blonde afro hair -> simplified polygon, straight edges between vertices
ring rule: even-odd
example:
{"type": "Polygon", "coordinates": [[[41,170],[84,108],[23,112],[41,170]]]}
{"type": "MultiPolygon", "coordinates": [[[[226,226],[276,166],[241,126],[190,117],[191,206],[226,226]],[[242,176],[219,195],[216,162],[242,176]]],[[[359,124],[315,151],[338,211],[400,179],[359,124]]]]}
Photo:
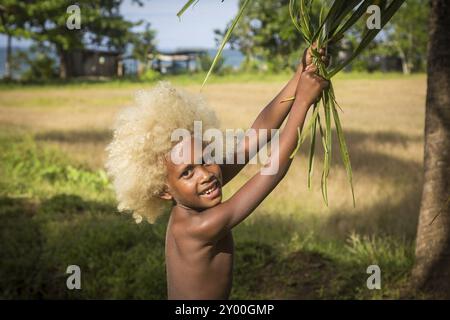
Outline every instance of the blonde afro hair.
{"type": "Polygon", "coordinates": [[[127,108],[120,112],[114,127],[113,140],[106,149],[108,154],[106,169],[112,180],[118,202],[118,211],[132,212],[137,223],[141,222],[144,217],[148,222],[153,223],[157,217],[163,213],[168,201],[160,199],[158,195],[163,191],[166,178],[166,167],[163,159],[177,142],[172,142],[170,138],[173,131],[178,128],[184,128],[193,133],[194,121],[202,121],[202,125],[205,129],[219,126],[213,110],[209,109],[202,97],[198,95],[193,95],[176,89],[167,82],[160,82],[151,90],[140,91],[136,94],[135,105],[127,108]]]}

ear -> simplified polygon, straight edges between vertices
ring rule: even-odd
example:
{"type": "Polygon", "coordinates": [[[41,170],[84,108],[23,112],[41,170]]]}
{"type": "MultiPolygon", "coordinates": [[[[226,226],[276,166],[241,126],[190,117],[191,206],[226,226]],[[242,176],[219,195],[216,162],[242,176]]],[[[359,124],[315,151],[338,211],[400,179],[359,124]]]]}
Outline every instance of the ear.
{"type": "Polygon", "coordinates": [[[168,200],[172,200],[173,198],[171,194],[167,192],[163,192],[161,193],[160,193],[159,197],[162,199],[168,200]]]}
{"type": "Polygon", "coordinates": [[[168,200],[172,200],[173,198],[173,197],[169,191],[167,186],[165,186],[163,192],[162,190],[159,194],[159,197],[162,199],[168,200]]]}

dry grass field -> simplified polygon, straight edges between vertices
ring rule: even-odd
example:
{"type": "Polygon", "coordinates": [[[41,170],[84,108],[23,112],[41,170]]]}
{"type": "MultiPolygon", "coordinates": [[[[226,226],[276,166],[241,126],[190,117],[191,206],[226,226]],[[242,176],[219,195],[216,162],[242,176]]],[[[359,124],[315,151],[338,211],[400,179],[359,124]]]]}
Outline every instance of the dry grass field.
{"type": "MultiPolygon", "coordinates": [[[[342,77],[335,81],[336,96],[344,111],[340,115],[352,162],[356,204],[353,209],[350,189],[340,157],[335,131],[332,151],[333,161],[329,178],[329,208],[324,205],[320,189],[320,179],[323,157],[322,145],[317,144],[315,170],[312,190],[307,190],[307,159],[309,147],[309,138],[301,148],[286,178],[240,228],[242,241],[262,239],[273,236],[274,243],[283,237],[289,237],[285,243],[287,253],[302,249],[309,234],[318,239],[329,239],[346,243],[367,237],[391,237],[399,240],[413,242],[418,217],[422,183],[423,139],[426,83],[425,75],[406,77],[373,78],[369,76],[360,78],[342,77]],[[252,225],[258,223],[260,227],[252,229],[252,225]]],[[[48,147],[61,151],[75,164],[94,171],[102,168],[105,157],[104,149],[111,137],[111,129],[117,110],[132,103],[136,90],[150,88],[152,84],[130,84],[125,86],[85,85],[0,89],[0,125],[3,131],[11,131],[31,134],[39,147],[48,147]]],[[[281,81],[265,82],[242,83],[211,83],[202,90],[212,108],[217,112],[223,128],[248,128],[262,107],[274,96],[283,85],[281,81]]],[[[257,168],[251,166],[225,188],[226,197],[237,190],[257,168]]],[[[263,297],[288,296],[279,288],[271,291],[263,297]]],[[[182,85],[185,90],[199,92],[199,85],[182,85]]]]}
{"type": "MultiPolygon", "coordinates": [[[[316,161],[314,189],[307,191],[306,182],[308,143],[303,146],[288,176],[261,207],[261,211],[288,215],[306,211],[318,217],[329,217],[333,222],[329,225],[344,233],[353,228],[376,231],[377,223],[389,222],[388,231],[404,230],[407,223],[409,236],[414,230],[421,188],[421,172],[423,153],[425,82],[424,76],[405,79],[378,79],[338,80],[335,85],[337,97],[344,111],[341,117],[351,156],[357,205],[353,210],[351,203],[351,195],[339,154],[338,148],[333,148],[333,164],[330,176],[330,207],[326,208],[321,200],[320,185],[321,164],[323,159],[319,156],[316,161]]],[[[105,157],[104,149],[110,138],[110,129],[117,111],[124,106],[132,104],[135,92],[151,86],[138,85],[124,88],[38,88],[0,92],[0,125],[5,126],[15,126],[34,133],[38,141],[57,146],[69,154],[74,160],[83,162],[93,169],[102,168],[105,157]]],[[[217,113],[223,128],[248,128],[261,109],[278,91],[284,83],[209,84],[203,91],[211,106],[217,113]]],[[[236,190],[245,180],[245,176],[231,185],[229,190],[236,190]]],[[[199,86],[182,86],[188,91],[199,92],[199,86]]],[[[321,155],[322,151],[319,143],[317,155],[321,155]]],[[[333,146],[338,147],[336,139],[333,146]]]]}

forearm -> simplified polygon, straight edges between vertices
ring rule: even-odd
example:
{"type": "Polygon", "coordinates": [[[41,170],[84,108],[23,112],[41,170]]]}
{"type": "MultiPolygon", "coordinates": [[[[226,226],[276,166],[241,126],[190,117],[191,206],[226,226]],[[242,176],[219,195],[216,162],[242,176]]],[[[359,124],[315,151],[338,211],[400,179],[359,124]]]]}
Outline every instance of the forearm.
{"type": "Polygon", "coordinates": [[[293,76],[283,88],[265,108],[263,109],[255,120],[251,128],[256,131],[252,134],[246,135],[244,139],[235,147],[234,161],[235,165],[229,165],[222,168],[225,183],[229,182],[261,148],[272,139],[271,129],[279,129],[291,109],[293,104],[293,100],[282,101],[296,95],[297,85],[302,72],[302,65],[300,64],[293,76]],[[242,150],[244,153],[244,163],[238,165],[238,150],[242,150]],[[264,142],[260,141],[260,129],[268,130],[264,134],[264,142]]]}
{"type": "Polygon", "coordinates": [[[297,96],[294,103],[288,119],[286,124],[283,130],[280,135],[279,139],[278,148],[276,152],[278,158],[280,179],[283,178],[282,177],[288,169],[292,160],[291,156],[295,149],[297,145],[298,139],[298,130],[302,131],[305,119],[310,106],[304,103],[304,102],[301,98],[297,96]]]}
{"type": "Polygon", "coordinates": [[[301,65],[299,67],[293,76],[283,88],[273,99],[260,113],[253,123],[251,128],[256,129],[278,129],[281,125],[289,112],[293,104],[292,100],[281,102],[285,99],[295,96],[297,86],[302,70],[301,65]]]}
{"type": "Polygon", "coordinates": [[[196,234],[212,241],[219,239],[227,232],[242,221],[252,213],[255,209],[271,192],[285,176],[292,161],[290,157],[296,146],[297,140],[297,128],[302,128],[309,106],[303,102],[301,98],[297,98],[294,103],[287,122],[280,136],[278,145],[276,145],[271,155],[270,161],[278,161],[279,165],[277,170],[271,174],[263,174],[260,172],[254,176],[228,200],[213,208],[205,211],[198,217],[199,221],[196,234]]]}
{"type": "Polygon", "coordinates": [[[241,143],[244,143],[243,149],[239,148],[241,150],[245,150],[245,162],[247,163],[254,155],[254,153],[259,151],[266,143],[270,142],[272,137],[271,133],[271,129],[279,129],[286,117],[289,113],[293,104],[293,100],[283,101],[296,95],[297,86],[302,70],[301,65],[299,67],[292,77],[279,93],[272,100],[259,114],[250,128],[255,130],[255,139],[251,139],[251,135],[247,136],[241,143]],[[259,141],[262,135],[264,138],[264,142],[259,141]],[[265,132],[261,132],[258,130],[266,130],[265,132]]]}
{"type": "Polygon", "coordinates": [[[273,166],[273,161],[278,161],[278,169],[272,174],[263,174],[260,172],[250,179],[230,200],[233,213],[229,215],[229,219],[226,225],[226,229],[231,229],[247,217],[267,196],[276,187],[286,174],[292,162],[291,155],[297,145],[298,133],[298,128],[302,129],[309,106],[299,98],[294,103],[286,125],[280,135],[278,145],[274,146],[270,159],[271,163],[266,164],[268,167],[273,166]]]}

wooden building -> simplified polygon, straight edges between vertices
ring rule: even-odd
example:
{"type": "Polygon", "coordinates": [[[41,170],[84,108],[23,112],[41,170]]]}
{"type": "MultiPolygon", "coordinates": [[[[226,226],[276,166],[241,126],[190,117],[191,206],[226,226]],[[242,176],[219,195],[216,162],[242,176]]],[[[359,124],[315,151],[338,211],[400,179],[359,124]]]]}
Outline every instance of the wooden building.
{"type": "Polygon", "coordinates": [[[120,52],[85,49],[83,50],[77,50],[69,52],[66,57],[67,67],[67,77],[111,77],[120,76],[123,74],[122,69],[121,56],[120,52]]]}
{"type": "Polygon", "coordinates": [[[173,51],[161,51],[149,57],[153,60],[153,68],[163,74],[170,74],[196,71],[200,69],[200,66],[198,62],[200,56],[208,53],[203,50],[177,50],[173,51]]]}
{"type": "MultiPolygon", "coordinates": [[[[68,53],[65,58],[67,71],[67,77],[86,77],[101,78],[120,77],[126,75],[139,75],[144,66],[133,57],[129,55],[125,56],[118,52],[87,49],[82,50],[75,50],[68,53]]],[[[174,51],[161,51],[154,54],[149,54],[149,67],[163,74],[173,74],[199,71],[200,67],[199,58],[208,53],[203,50],[176,50],[174,51]]]]}

